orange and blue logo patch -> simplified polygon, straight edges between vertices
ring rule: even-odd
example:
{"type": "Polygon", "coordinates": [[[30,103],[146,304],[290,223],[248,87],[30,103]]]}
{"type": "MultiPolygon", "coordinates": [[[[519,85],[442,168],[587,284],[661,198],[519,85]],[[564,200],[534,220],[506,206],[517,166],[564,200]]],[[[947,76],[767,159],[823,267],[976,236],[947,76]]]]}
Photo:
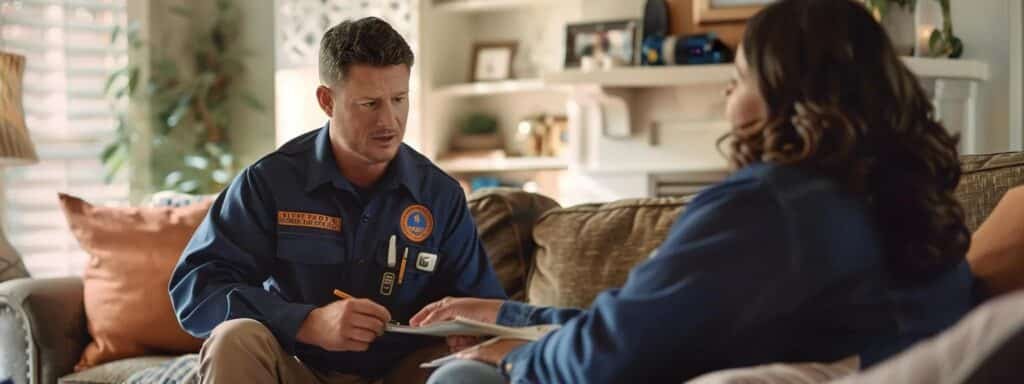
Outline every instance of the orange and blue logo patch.
{"type": "Polygon", "coordinates": [[[400,227],[402,232],[407,239],[413,242],[421,242],[429,237],[433,230],[434,222],[432,215],[427,207],[420,205],[411,205],[405,209],[401,217],[400,227]]]}

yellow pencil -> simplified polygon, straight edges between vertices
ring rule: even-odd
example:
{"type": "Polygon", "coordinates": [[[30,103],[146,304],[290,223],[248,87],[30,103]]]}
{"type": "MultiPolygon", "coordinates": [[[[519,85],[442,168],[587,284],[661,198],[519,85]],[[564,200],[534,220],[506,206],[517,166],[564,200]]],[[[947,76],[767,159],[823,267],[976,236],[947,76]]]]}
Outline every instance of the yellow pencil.
{"type": "Polygon", "coordinates": [[[398,284],[401,285],[404,280],[404,273],[406,265],[408,254],[408,248],[405,248],[402,260],[400,267],[398,279],[398,284]]]}
{"type": "Polygon", "coordinates": [[[338,289],[334,289],[333,291],[334,295],[344,300],[345,299],[353,299],[355,298],[351,295],[345,292],[338,289]]]}

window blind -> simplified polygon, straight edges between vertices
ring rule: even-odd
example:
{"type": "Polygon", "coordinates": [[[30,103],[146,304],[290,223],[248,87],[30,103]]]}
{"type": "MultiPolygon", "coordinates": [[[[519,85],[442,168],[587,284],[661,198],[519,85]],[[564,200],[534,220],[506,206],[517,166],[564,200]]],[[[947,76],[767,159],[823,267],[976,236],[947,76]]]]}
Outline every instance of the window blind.
{"type": "Polygon", "coordinates": [[[117,26],[126,26],[125,0],[0,0],[0,50],[26,55],[23,95],[26,123],[40,158],[40,164],[4,169],[3,192],[4,231],[34,277],[77,275],[82,274],[87,257],[71,234],[57,199],[57,192],[65,192],[99,205],[126,204],[130,188],[126,179],[107,184],[99,157],[104,145],[114,137],[116,119],[103,92],[107,76],[127,63],[127,48],[122,39],[112,45],[110,35],[117,26]]]}

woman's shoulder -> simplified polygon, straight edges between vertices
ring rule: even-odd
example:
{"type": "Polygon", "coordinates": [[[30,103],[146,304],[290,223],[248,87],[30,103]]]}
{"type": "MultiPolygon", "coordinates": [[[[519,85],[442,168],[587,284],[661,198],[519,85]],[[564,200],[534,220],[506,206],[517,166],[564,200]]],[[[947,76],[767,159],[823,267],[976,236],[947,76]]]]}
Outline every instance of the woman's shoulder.
{"type": "Polygon", "coordinates": [[[694,200],[711,200],[757,198],[762,199],[772,197],[776,200],[796,198],[813,192],[836,193],[840,191],[836,183],[831,179],[805,169],[795,166],[764,163],[753,163],[737,170],[721,182],[705,190],[694,200]]]}

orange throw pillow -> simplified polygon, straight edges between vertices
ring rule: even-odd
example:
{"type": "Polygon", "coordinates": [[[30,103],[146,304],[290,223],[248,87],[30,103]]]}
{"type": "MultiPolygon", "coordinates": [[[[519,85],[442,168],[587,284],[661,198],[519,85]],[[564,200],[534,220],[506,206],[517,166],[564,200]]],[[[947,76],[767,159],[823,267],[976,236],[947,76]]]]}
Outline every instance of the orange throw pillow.
{"type": "Polygon", "coordinates": [[[83,249],[90,256],[84,275],[84,303],[89,331],[93,339],[84,351],[74,370],[78,371],[109,361],[157,353],[184,353],[198,351],[203,341],[189,335],[182,330],[173,312],[169,297],[168,286],[170,275],[184,248],[211,205],[211,200],[183,207],[97,207],[70,195],[58,194],[72,232],[83,249]]]}
{"type": "Polygon", "coordinates": [[[1024,288],[1024,187],[1016,187],[1006,192],[997,205],[973,235],[967,258],[973,273],[985,283],[990,295],[995,296],[1024,288]]]}

